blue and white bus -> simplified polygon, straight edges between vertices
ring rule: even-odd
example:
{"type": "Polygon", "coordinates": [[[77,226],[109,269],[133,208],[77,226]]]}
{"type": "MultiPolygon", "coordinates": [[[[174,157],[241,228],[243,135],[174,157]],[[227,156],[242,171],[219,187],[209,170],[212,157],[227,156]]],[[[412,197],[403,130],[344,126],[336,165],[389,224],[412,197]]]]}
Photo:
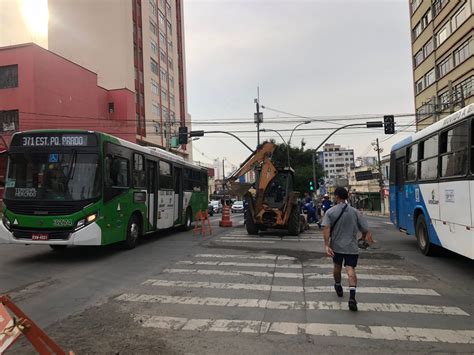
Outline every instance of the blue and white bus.
{"type": "Polygon", "coordinates": [[[474,258],[474,103],[470,105],[453,114],[406,138],[392,147],[390,165],[390,214],[391,220],[399,230],[416,236],[419,247],[425,256],[432,254],[438,246],[472,259],[474,258]]]}

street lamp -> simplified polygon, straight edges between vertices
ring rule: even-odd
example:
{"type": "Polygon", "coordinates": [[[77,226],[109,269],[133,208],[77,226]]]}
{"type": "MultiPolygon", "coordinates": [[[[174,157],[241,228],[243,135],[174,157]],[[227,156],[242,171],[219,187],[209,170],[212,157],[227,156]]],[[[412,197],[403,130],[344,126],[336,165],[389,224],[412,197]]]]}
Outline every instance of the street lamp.
{"type": "Polygon", "coordinates": [[[279,135],[280,139],[281,138],[285,145],[287,145],[287,143],[283,137],[278,131],[273,129],[268,129],[268,128],[266,129],[262,129],[259,131],[264,132],[273,132],[279,135]]]}
{"type": "Polygon", "coordinates": [[[295,126],[292,131],[290,135],[290,137],[287,143],[287,155],[288,167],[290,167],[290,147],[291,141],[293,134],[297,128],[303,125],[311,123],[311,121],[305,121],[295,126]]]}

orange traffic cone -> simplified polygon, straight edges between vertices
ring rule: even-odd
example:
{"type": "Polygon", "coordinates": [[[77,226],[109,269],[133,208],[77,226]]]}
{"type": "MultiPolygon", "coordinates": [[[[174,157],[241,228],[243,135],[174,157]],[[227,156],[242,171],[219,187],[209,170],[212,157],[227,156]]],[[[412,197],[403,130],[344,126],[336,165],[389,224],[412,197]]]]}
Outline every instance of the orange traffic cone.
{"type": "Polygon", "coordinates": [[[219,226],[222,227],[232,227],[232,222],[230,219],[230,207],[226,205],[223,207],[222,218],[220,222],[219,221],[219,226]]]}

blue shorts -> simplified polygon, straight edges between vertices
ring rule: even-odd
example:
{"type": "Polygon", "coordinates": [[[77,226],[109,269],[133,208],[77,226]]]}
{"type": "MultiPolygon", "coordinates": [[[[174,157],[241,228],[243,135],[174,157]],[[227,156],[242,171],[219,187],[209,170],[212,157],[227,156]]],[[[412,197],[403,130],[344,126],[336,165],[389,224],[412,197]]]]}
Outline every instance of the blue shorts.
{"type": "Polygon", "coordinates": [[[335,252],[334,253],[333,262],[341,267],[344,261],[344,266],[350,266],[354,268],[357,266],[358,259],[359,255],[357,254],[343,254],[335,252]]]}

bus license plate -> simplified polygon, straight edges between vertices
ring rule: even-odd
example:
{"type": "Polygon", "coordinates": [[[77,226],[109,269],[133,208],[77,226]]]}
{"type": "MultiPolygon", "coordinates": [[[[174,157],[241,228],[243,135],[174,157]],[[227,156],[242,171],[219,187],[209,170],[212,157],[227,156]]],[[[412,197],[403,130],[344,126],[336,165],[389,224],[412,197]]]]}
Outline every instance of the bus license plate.
{"type": "Polygon", "coordinates": [[[44,241],[49,240],[49,235],[46,233],[33,233],[32,236],[32,240],[39,240],[44,241]]]}

